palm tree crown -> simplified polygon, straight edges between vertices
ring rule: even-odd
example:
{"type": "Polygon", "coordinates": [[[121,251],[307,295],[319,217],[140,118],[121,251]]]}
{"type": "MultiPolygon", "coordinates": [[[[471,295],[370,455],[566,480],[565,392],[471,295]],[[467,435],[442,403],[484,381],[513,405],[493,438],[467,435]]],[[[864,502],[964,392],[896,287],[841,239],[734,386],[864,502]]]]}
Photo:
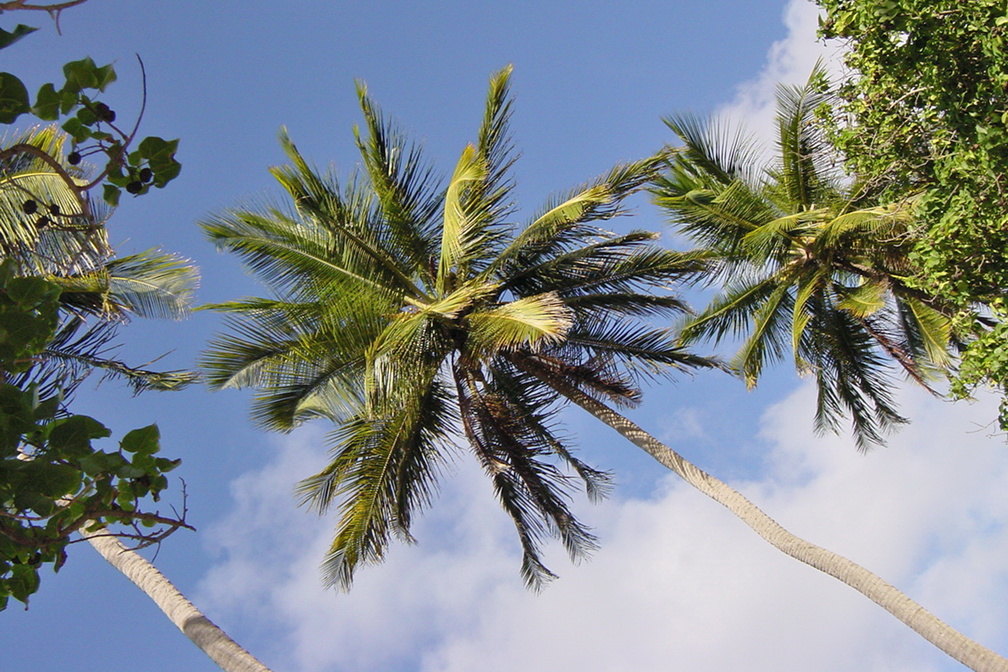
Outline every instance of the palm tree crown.
{"type": "Polygon", "coordinates": [[[778,153],[774,162],[763,169],[757,145],[742,133],[733,133],[722,124],[682,115],[665,121],[682,142],[653,186],[654,197],[680,231],[693,240],[714,266],[709,281],[723,287],[704,312],[690,318],[682,331],[685,343],[705,338],[741,337],[742,344],[731,365],[754,387],[766,364],[779,360],[790,350],[800,372],[814,375],[818,388],[817,429],[835,431],[844,412],[851,413],[854,432],[861,450],[883,441],[884,432],[902,421],[893,401],[893,363],[910,378],[924,385],[935,368],[949,364],[950,322],[933,300],[908,284],[913,271],[908,255],[913,242],[911,203],[880,205],[868,201],[864,186],[839,172],[835,155],[814,115],[828,99],[823,71],[817,67],[806,86],[778,87],[778,153]]]}
{"type": "Polygon", "coordinates": [[[348,587],[359,563],[380,561],[392,534],[409,541],[413,517],[430,503],[444,464],[461,436],[484,469],[500,503],[515,524],[523,551],[522,575],[532,587],[553,576],[538,557],[542,540],[559,537],[573,559],[594,547],[594,536],[569,510],[571,469],[594,497],[605,491],[608,476],[575,457],[553,418],[564,385],[624,404],[637,400],[639,379],[674,367],[710,365],[707,360],[685,353],[668,330],[649,328],[641,318],[679,313],[684,306],[666,291],[670,283],[700,270],[696,257],[655,247],[653,234],[635,230],[618,236],[594,225],[622,214],[621,202],[655,175],[657,159],[618,165],[605,176],[550,201],[525,227],[513,225],[509,170],[515,160],[507,128],[511,108],[509,68],[493,75],[477,142],[465,148],[446,187],[441,186],[419,150],[385,121],[362,85],[357,88],[366,128],[356,136],[364,168],[343,184],[311,168],[285,134],[280,137],[291,163],[271,171],[293,201],[293,208],[266,207],[231,211],[203,223],[218,246],[235,252],[270,286],[275,298],[250,298],[216,306],[229,314],[229,333],[216,339],[204,360],[212,386],[259,388],[252,413],[264,426],[285,431],[312,417],[334,420],[331,464],[299,485],[303,500],[321,512],[337,504],[341,517],[324,568],[328,583],[348,587]]]}

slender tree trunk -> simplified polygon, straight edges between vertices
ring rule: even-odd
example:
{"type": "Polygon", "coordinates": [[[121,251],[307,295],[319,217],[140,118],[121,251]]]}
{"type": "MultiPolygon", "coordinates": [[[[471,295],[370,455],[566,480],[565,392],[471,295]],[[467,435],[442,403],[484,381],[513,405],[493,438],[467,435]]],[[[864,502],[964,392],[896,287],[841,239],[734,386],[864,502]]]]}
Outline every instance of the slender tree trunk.
{"type": "Polygon", "coordinates": [[[271,672],[262,664],[199,611],[189,600],[185,598],[163,574],[142,556],[126,547],[114,536],[99,532],[94,534],[82,533],[88,542],[111,564],[126,576],[154,601],[157,605],[180,630],[226,672],[271,672]]]}
{"type": "Polygon", "coordinates": [[[614,429],[700,491],[726,507],[765,540],[784,553],[845,583],[875,602],[945,653],[976,672],[1008,672],[1008,660],[962,634],[872,572],[840,555],[799,538],[785,529],[736,490],[698,468],[625,417],[578,390],[561,384],[552,377],[548,382],[566,397],[614,429]]]}

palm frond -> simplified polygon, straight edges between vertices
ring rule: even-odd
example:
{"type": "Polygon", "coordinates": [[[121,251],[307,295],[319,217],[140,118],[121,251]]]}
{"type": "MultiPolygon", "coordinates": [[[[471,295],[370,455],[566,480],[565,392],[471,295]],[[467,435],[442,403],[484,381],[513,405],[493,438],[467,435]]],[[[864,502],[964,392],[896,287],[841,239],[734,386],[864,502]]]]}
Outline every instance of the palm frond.
{"type": "Polygon", "coordinates": [[[428,506],[436,490],[436,485],[443,463],[452,416],[449,392],[432,379],[430,385],[418,387],[412,403],[404,404],[389,416],[355,419],[344,424],[335,435],[333,462],[321,473],[302,482],[299,486],[302,502],[324,512],[338,498],[342,500],[340,521],[332,544],[323,564],[323,576],[328,585],[349,589],[358,565],[380,561],[393,533],[408,541],[413,540],[409,533],[412,516],[428,506]]]}
{"type": "Polygon", "coordinates": [[[591,222],[607,220],[625,214],[622,204],[625,199],[638,191],[655,176],[660,163],[660,157],[652,157],[636,162],[619,164],[608,173],[559,197],[551,198],[545,207],[497,256],[488,266],[485,275],[499,274],[511,275],[513,270],[523,268],[562,253],[572,245],[583,244],[586,237],[600,234],[599,229],[587,226],[591,222]]]}
{"type": "Polygon", "coordinates": [[[853,433],[859,450],[865,451],[884,442],[885,434],[907,421],[897,411],[893,394],[894,384],[887,364],[874,347],[875,340],[848,312],[823,306],[815,312],[815,324],[806,332],[807,340],[802,345],[802,357],[815,366],[818,390],[817,407],[815,422],[818,431],[837,431],[842,418],[849,413],[853,433]]]}
{"type": "Polygon", "coordinates": [[[688,113],[666,117],[662,120],[683,143],[683,148],[675,150],[674,158],[681,156],[684,160],[682,165],[690,168],[694,175],[704,175],[711,181],[703,182],[708,188],[716,184],[725,186],[735,181],[749,182],[755,179],[759,169],[754,170],[754,166],[758,166],[763,149],[743,127],[733,128],[720,118],[701,118],[688,113]]]}
{"type": "Polygon", "coordinates": [[[71,315],[63,321],[59,329],[40,356],[38,363],[14,382],[20,385],[32,383],[40,386],[41,393],[50,396],[57,393],[68,399],[83,380],[96,371],[104,378],[119,380],[128,384],[136,395],[151,390],[168,391],[181,389],[197,381],[199,376],[194,372],[185,370],[161,371],[149,368],[154,362],[135,367],[114,356],[117,347],[114,343],[118,330],[118,324],[100,321],[90,325],[80,317],[71,315]]]}
{"type": "Polygon", "coordinates": [[[947,367],[952,363],[949,350],[952,334],[952,322],[947,316],[918,299],[909,297],[900,303],[907,307],[913,316],[914,328],[908,331],[919,343],[918,349],[922,349],[929,361],[939,367],[947,367]]]}
{"type": "Polygon", "coordinates": [[[464,277],[466,273],[466,264],[478,256],[478,251],[487,241],[487,223],[473,213],[466,197],[467,191],[486,177],[487,169],[473,145],[468,145],[460,157],[445,194],[442,236],[437,278],[437,292],[442,296],[455,289],[453,277],[464,277]]]}
{"type": "Polygon", "coordinates": [[[221,217],[211,217],[202,223],[210,238],[221,248],[234,252],[243,258],[250,269],[279,291],[290,288],[298,290],[338,281],[367,292],[393,296],[416,291],[411,285],[404,286],[401,275],[395,269],[379,263],[344,232],[335,232],[311,222],[287,216],[273,209],[266,216],[246,210],[238,210],[221,217]]]}
{"type": "Polygon", "coordinates": [[[33,128],[2,143],[8,148],[16,145],[32,148],[37,152],[20,152],[0,163],[0,253],[18,263],[24,274],[65,274],[90,270],[95,259],[103,259],[111,253],[104,225],[110,211],[101,204],[90,201],[85,194],[81,194],[76,187],[87,182],[82,169],[65,163],[64,152],[65,134],[54,126],[33,128]]]}
{"type": "Polygon", "coordinates": [[[509,174],[516,158],[508,127],[513,103],[510,93],[510,77],[513,67],[507,66],[491,76],[484,115],[478,134],[477,149],[478,160],[486,169],[480,182],[467,191],[466,211],[479,212],[479,216],[489,224],[504,222],[512,213],[514,207],[511,201],[514,183],[509,174]]]}
{"type": "Polygon", "coordinates": [[[794,299],[787,284],[782,283],[776,285],[759,306],[753,315],[753,322],[750,332],[737,353],[730,362],[730,366],[741,374],[747,386],[751,388],[755,386],[765,366],[781,360],[784,356],[787,330],[786,317],[794,313],[794,299]]]}
{"type": "Polygon", "coordinates": [[[421,147],[415,143],[408,142],[394,124],[386,120],[374,101],[368,96],[366,87],[358,81],[357,92],[367,131],[365,137],[355,128],[354,133],[374,195],[380,204],[382,216],[374,222],[386,233],[384,240],[390,252],[407,261],[409,267],[419,272],[428,286],[433,287],[435,283],[435,272],[429,268],[429,259],[437,255],[440,230],[438,219],[441,209],[442,190],[433,169],[423,157],[421,147]]]}
{"type": "Polygon", "coordinates": [[[771,171],[775,182],[780,188],[788,203],[803,209],[809,209],[836,195],[833,176],[827,169],[828,162],[835,157],[834,150],[827,140],[821,126],[814,117],[817,109],[831,100],[831,94],[824,86],[825,68],[819,61],[805,84],[799,86],[779,85],[777,89],[779,167],[771,171]]]}
{"type": "Polygon", "coordinates": [[[466,346],[467,350],[478,353],[490,353],[505,349],[524,348],[535,350],[545,344],[562,341],[573,323],[573,312],[559,295],[551,292],[523,298],[472,312],[466,316],[469,340],[466,346]]]}

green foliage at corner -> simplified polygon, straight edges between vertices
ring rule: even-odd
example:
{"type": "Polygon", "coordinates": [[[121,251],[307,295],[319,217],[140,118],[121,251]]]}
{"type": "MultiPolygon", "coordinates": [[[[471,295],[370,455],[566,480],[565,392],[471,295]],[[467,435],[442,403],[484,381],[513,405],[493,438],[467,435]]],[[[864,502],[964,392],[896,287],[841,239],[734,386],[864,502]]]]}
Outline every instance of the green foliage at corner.
{"type": "Polygon", "coordinates": [[[59,396],[41,399],[36,385],[21,387],[7,382],[10,375],[28,370],[53,337],[59,322],[60,287],[38,277],[15,277],[11,261],[0,266],[0,442],[0,610],[4,609],[11,597],[25,603],[39,587],[41,567],[50,563],[57,571],[66,560],[66,548],[74,534],[83,528],[94,532],[113,524],[128,526],[115,534],[145,544],[155,543],[184,524],[184,514],[163,515],[149,509],[167,486],[166,474],[180,463],[159,456],[159,432],[154,425],[130,431],[112,451],[94,447],[94,442],[111,436],[109,429],[91,417],[68,414],[59,396]]]}
{"type": "MultiPolygon", "coordinates": [[[[61,127],[73,140],[74,165],[84,158],[100,156],[103,168],[98,178],[84,189],[103,183],[103,198],[110,205],[117,206],[123,189],[134,195],[143,195],[152,187],[161,188],[180,174],[181,165],[175,158],[178,141],[152,136],[141,139],[134,150],[130,148],[136,141],[136,128],[125,132],[117,123],[117,113],[98,98],[118,77],[112,64],[98,66],[90,57],[63,65],[64,83],[58,87],[52,83],[41,85],[32,104],[28,89],[20,78],[10,73],[0,71],[0,124],[12,124],[23,115],[32,115],[42,121],[61,121],[61,127]]],[[[19,24],[13,31],[0,30],[0,49],[7,47],[36,29],[19,24]]]]}
{"type": "MultiPolygon", "coordinates": [[[[846,61],[854,73],[839,89],[843,102],[834,138],[847,157],[849,168],[885,200],[897,201],[909,195],[917,197],[918,240],[911,257],[920,270],[916,281],[922,288],[960,307],[959,333],[969,341],[952,392],[965,397],[977,384],[988,383],[1008,393],[1008,328],[1002,323],[1008,315],[1004,289],[1008,286],[1008,96],[1008,8],[1003,0],[818,0],[828,13],[822,24],[822,35],[847,41],[846,61]]],[[[1008,430],[1008,405],[1003,405],[1001,423],[1008,430]]]]}

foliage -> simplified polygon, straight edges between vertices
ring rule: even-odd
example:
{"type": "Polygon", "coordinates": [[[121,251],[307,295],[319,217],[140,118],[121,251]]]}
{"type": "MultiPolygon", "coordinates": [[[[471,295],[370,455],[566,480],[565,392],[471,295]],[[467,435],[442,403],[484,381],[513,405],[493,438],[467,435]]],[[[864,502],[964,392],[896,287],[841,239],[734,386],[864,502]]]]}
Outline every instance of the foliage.
{"type": "MultiPolygon", "coordinates": [[[[915,216],[920,226],[912,256],[919,269],[917,284],[960,308],[959,331],[970,340],[952,391],[965,396],[974,385],[987,381],[1008,393],[1008,334],[1005,289],[1008,285],[1008,118],[1005,92],[1008,88],[1008,14],[1001,0],[818,0],[828,13],[822,24],[822,35],[846,41],[846,62],[853,74],[840,86],[841,104],[834,135],[853,173],[865,179],[872,191],[891,201],[916,196],[915,216]]],[[[1008,430],[1008,404],[1002,406],[1002,425],[1008,430]]]]}
{"type": "MultiPolygon", "coordinates": [[[[194,374],[182,371],[161,372],[128,366],[109,355],[116,327],[132,316],[181,317],[186,313],[197,276],[186,260],[154,250],[115,259],[104,225],[123,188],[140,195],[153,186],[162,187],[179,173],[174,154],[177,142],[145,137],[131,150],[139,123],[128,134],[115,125],[116,113],[96,98],[115,78],[114,68],[85,59],[64,66],[65,85],[43,85],[32,107],[22,80],[9,73],[0,73],[0,123],[9,124],[28,112],[43,120],[63,119],[62,129],[52,126],[25,131],[0,148],[0,361],[0,610],[11,597],[26,603],[39,586],[39,567],[51,563],[57,571],[66,560],[66,548],[76,532],[100,533],[110,525],[123,526],[107,533],[133,541],[139,546],[157,543],[185,523],[185,511],[167,517],[150,509],[167,485],[166,473],[179,463],[159,456],[159,433],[154,425],[128,432],[115,450],[100,449],[93,442],[110,436],[109,430],[93,418],[72,414],[66,406],[66,395],[93,369],[125,379],[135,389],[177,389],[194,380],[194,374]],[[105,163],[96,174],[84,159],[96,157],[105,163]],[[90,191],[101,185],[105,202],[92,202],[90,191]]],[[[54,4],[0,3],[0,10],[44,10],[53,15],[84,0],[54,4]]],[[[0,49],[9,46],[35,29],[20,24],[11,32],[0,30],[0,49]]]]}
{"type": "Polygon", "coordinates": [[[295,205],[286,211],[272,205],[224,213],[203,224],[216,245],[239,254],[274,294],[274,298],[252,298],[216,306],[229,315],[230,333],[216,339],[204,361],[213,386],[258,388],[253,413],[264,426],[285,431],[314,416],[333,420],[331,464],[299,486],[304,502],[322,512],[336,505],[341,516],[324,568],[328,583],[348,587],[359,564],[380,561],[393,534],[409,542],[412,519],[430,504],[447,461],[462,437],[492,483],[499,502],[513,521],[523,550],[522,575],[533,588],[553,576],[540,559],[540,545],[549,535],[561,539],[573,560],[594,548],[595,539],[568,507],[573,477],[580,478],[592,498],[605,492],[608,477],[575,457],[554,418],[564,386],[619,403],[634,403],[639,395],[637,381],[675,368],[711,365],[679,347],[670,330],[650,328],[643,318],[681,313],[683,306],[666,288],[703,268],[694,257],[654,246],[654,234],[636,230],[618,236],[595,225],[624,213],[621,203],[655,174],[656,158],[616,166],[606,175],[549,201],[525,227],[514,225],[510,170],[514,157],[508,132],[510,67],[492,77],[477,143],[466,146],[447,185],[442,187],[419,150],[385,120],[362,85],[358,91],[366,129],[356,135],[364,169],[343,183],[312,168],[285,134],[281,139],[291,163],[271,170],[295,205]]]}
{"type": "MultiPolygon", "coordinates": [[[[87,167],[66,165],[64,149],[67,137],[60,129],[51,126],[27,132],[13,139],[15,145],[35,147],[49,158],[44,161],[29,153],[0,167],[0,255],[15,265],[19,275],[41,276],[62,287],[61,304],[64,309],[59,329],[39,362],[28,375],[39,381],[46,380],[59,385],[66,396],[88,372],[98,367],[106,376],[124,379],[138,392],[148,389],[177,389],[194,381],[194,373],[183,371],[162,372],[129,366],[112,355],[112,344],[118,327],[132,316],[181,318],[186,315],[197,280],[196,271],[186,259],[154,249],[120,258],[114,257],[105,223],[112,211],[106,207],[82,210],[73,192],[52,165],[62,165],[67,172],[84,175],[87,167]],[[32,208],[24,208],[26,196],[31,196],[32,208]]],[[[45,391],[53,393],[52,384],[45,391]]]]}
{"type": "MultiPolygon", "coordinates": [[[[197,280],[195,269],[184,259],[154,249],[117,260],[109,243],[105,224],[123,189],[140,196],[152,186],[162,187],[179,174],[180,166],[174,157],[178,142],[149,136],[135,143],[140,117],[129,133],[118,128],[115,112],[95,97],[117,78],[112,65],[98,67],[89,57],[63,66],[65,82],[58,90],[52,83],[41,86],[34,106],[29,106],[26,86],[11,73],[0,74],[0,123],[10,123],[29,112],[42,121],[64,119],[61,129],[51,126],[24,132],[0,148],[0,257],[18,262],[18,273],[42,276],[63,286],[63,315],[59,329],[39,363],[29,375],[49,385],[43,389],[51,394],[58,386],[65,395],[95,367],[106,376],[122,378],[138,392],[148,389],[178,389],[196,380],[193,373],[185,371],[156,371],[129,366],[110,355],[117,327],[131,315],[180,318],[186,314],[197,280]],[[104,202],[93,202],[90,192],[101,187],[104,202]],[[88,165],[96,158],[105,163],[96,170],[88,165]]],[[[44,10],[58,20],[59,12],[80,2],[52,3],[43,5],[11,2],[0,5],[0,10],[44,10]]],[[[20,24],[11,32],[0,30],[0,48],[11,45],[36,29],[20,24]]]]}
{"type": "MultiPolygon", "coordinates": [[[[111,206],[117,205],[123,189],[132,194],[145,194],[151,186],[162,188],[179,174],[182,165],[174,158],[179,140],[168,140],[155,136],[146,137],[137,142],[137,133],[143,113],[142,109],[132,130],[126,131],[116,124],[118,114],[98,98],[117,77],[113,64],[98,66],[90,57],[63,65],[64,82],[58,87],[52,83],[41,85],[32,104],[26,84],[12,73],[0,72],[0,124],[13,124],[21,115],[30,114],[43,121],[56,121],[62,119],[62,128],[73,140],[74,144],[67,161],[74,166],[86,158],[101,156],[104,165],[99,174],[86,183],[79,183],[64,170],[61,175],[84,205],[87,192],[96,185],[103,185],[103,199],[111,206]]],[[[0,49],[10,46],[36,29],[19,23],[12,31],[0,30],[0,49]]],[[[46,161],[46,155],[29,146],[15,145],[0,152],[0,163],[27,153],[46,161]]]]}
{"type": "Polygon", "coordinates": [[[159,434],[155,424],[126,433],[115,451],[97,449],[92,442],[110,436],[109,430],[91,417],[66,413],[59,396],[41,398],[37,384],[23,387],[8,382],[10,375],[27,371],[51,341],[59,322],[60,287],[37,277],[15,277],[13,264],[8,261],[0,268],[0,371],[5,379],[0,385],[0,610],[6,607],[9,597],[25,602],[39,587],[39,568],[50,563],[57,571],[66,560],[66,548],[74,534],[83,528],[94,531],[116,524],[129,526],[130,530],[114,532],[116,536],[136,540],[141,546],[157,542],[185,523],[185,514],[168,516],[149,510],[150,501],[157,502],[168,483],[165,474],[176,467],[180,461],[159,457],[159,434]]]}
{"type": "Polygon", "coordinates": [[[818,388],[817,429],[836,431],[842,414],[849,413],[860,449],[882,442],[884,432],[903,421],[892,398],[893,368],[924,385],[936,367],[947,365],[950,322],[942,305],[906,283],[913,222],[908,202],[881,205],[858,181],[851,182],[836,166],[835,155],[815,117],[817,110],[829,100],[822,70],[816,69],[806,86],[778,88],[778,151],[770,165],[762,166],[753,140],[715,120],[705,121],[686,115],[665,120],[684,146],[672,152],[667,166],[653,186],[655,199],[682,233],[695,242],[714,267],[708,281],[722,289],[703,312],[688,319],[683,329],[683,340],[743,338],[732,365],[750,387],[755,385],[766,365],[779,361],[790,349],[799,372],[814,376],[818,388]]]}

